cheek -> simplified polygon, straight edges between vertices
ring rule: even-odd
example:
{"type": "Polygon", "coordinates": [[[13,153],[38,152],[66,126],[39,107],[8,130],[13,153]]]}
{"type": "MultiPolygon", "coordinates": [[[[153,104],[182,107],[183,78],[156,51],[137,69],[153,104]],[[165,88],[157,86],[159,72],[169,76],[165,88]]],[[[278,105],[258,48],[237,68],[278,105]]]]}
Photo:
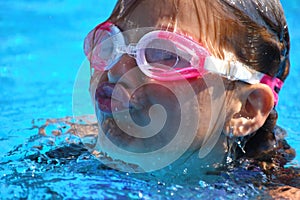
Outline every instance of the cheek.
{"type": "Polygon", "coordinates": [[[180,105],[176,96],[170,89],[170,86],[168,86],[161,84],[154,83],[150,83],[140,88],[134,93],[132,101],[138,101],[138,104],[142,105],[142,110],[133,110],[131,114],[135,122],[140,125],[144,125],[150,123],[150,118],[149,114],[150,110],[154,117],[164,120],[166,114],[166,121],[165,125],[163,129],[171,131],[176,129],[176,124],[179,124],[178,119],[180,119],[181,111],[180,105]],[[152,108],[156,107],[156,109],[152,108]]]}
{"type": "MultiPolygon", "coordinates": [[[[154,84],[150,84],[142,88],[141,88],[144,98],[144,110],[131,114],[134,120],[141,125],[146,125],[144,123],[150,123],[149,112],[151,106],[155,105],[159,105],[163,107],[167,115],[167,119],[164,127],[160,132],[164,132],[164,136],[169,137],[178,131],[179,125],[181,123],[185,123],[187,128],[187,132],[194,130],[191,126],[195,126],[194,122],[197,121],[197,128],[198,132],[197,136],[197,140],[202,140],[210,130],[209,131],[209,127],[213,126],[214,121],[212,121],[212,99],[208,89],[206,85],[198,81],[195,85],[189,82],[190,87],[182,87],[182,84],[172,85],[154,84]],[[190,92],[186,90],[194,90],[190,92]]],[[[161,117],[162,118],[161,114],[158,110],[156,117],[161,117]]]]}
{"type": "Polygon", "coordinates": [[[198,116],[199,120],[198,129],[197,139],[200,141],[202,141],[204,137],[208,134],[211,134],[209,128],[213,125],[212,122],[212,108],[213,110],[212,105],[210,94],[207,88],[204,90],[197,94],[198,104],[198,116]]]}
{"type": "Polygon", "coordinates": [[[214,138],[218,138],[222,131],[225,122],[226,114],[226,97],[225,88],[223,84],[222,80],[211,77],[206,77],[206,80],[200,79],[191,82],[197,96],[198,104],[198,117],[199,121],[198,128],[198,132],[195,144],[197,146],[201,145],[204,139],[214,138]]]}
{"type": "Polygon", "coordinates": [[[203,91],[197,95],[198,102],[199,108],[199,115],[201,120],[200,122],[205,124],[206,123],[210,121],[212,113],[213,106],[211,100],[209,92],[206,90],[204,91],[203,91]]]}

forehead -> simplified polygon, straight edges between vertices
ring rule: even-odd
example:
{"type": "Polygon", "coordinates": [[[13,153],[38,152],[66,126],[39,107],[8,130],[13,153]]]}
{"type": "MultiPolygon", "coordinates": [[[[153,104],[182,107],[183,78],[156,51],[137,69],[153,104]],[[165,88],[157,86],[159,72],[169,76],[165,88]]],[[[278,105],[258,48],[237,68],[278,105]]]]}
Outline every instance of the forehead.
{"type": "Polygon", "coordinates": [[[191,1],[184,1],[164,0],[146,0],[144,1],[138,1],[137,5],[128,9],[130,11],[124,17],[119,20],[115,22],[123,31],[129,30],[137,28],[150,27],[154,27],[154,28],[184,33],[196,39],[200,37],[200,30],[199,14],[194,5],[191,1]]]}

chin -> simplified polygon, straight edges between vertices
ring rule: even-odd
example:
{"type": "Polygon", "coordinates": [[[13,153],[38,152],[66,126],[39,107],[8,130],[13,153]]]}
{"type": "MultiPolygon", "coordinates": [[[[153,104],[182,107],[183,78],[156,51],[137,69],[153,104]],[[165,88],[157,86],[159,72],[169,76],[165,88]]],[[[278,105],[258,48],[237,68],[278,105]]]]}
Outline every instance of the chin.
{"type": "Polygon", "coordinates": [[[122,130],[118,125],[112,114],[108,114],[100,111],[100,114],[97,114],[99,130],[99,135],[102,135],[102,137],[106,137],[113,145],[125,151],[132,152],[141,152],[146,151],[146,147],[141,139],[136,138],[131,135],[126,131],[122,130]]]}
{"type": "Polygon", "coordinates": [[[133,130],[130,134],[128,129],[124,131],[118,125],[119,118],[122,118],[121,114],[114,115],[97,109],[98,110],[97,114],[99,130],[97,145],[94,147],[97,152],[101,152],[101,156],[97,156],[102,162],[108,166],[121,171],[142,173],[140,172],[149,172],[153,170],[159,176],[162,174],[169,173],[168,170],[172,173],[176,171],[177,173],[187,169],[191,172],[195,171],[199,172],[199,175],[205,173],[205,171],[210,170],[216,165],[222,163],[224,155],[223,145],[216,144],[209,154],[202,158],[199,157],[199,151],[203,142],[203,137],[195,137],[193,141],[189,146],[181,140],[176,143],[166,151],[158,153],[162,149],[176,139],[176,128],[171,131],[176,126],[168,124],[173,122],[168,122],[160,132],[153,137],[145,138],[136,137],[134,134],[138,134],[133,130]],[[145,162],[149,162],[149,165],[153,164],[154,166],[149,168],[145,167],[145,162]],[[129,159],[133,155],[138,155],[138,159],[129,159]],[[180,155],[171,160],[168,159],[176,154],[180,155]],[[149,158],[149,154],[156,154],[156,157],[149,158]],[[167,161],[168,165],[164,166],[167,161]]]}

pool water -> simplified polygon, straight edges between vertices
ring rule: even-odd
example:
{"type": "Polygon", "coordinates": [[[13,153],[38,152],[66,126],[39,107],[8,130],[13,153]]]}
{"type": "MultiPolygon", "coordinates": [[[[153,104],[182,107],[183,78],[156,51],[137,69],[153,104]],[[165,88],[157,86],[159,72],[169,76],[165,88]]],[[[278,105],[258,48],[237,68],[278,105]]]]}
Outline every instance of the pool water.
{"type": "MultiPolygon", "coordinates": [[[[299,184],[276,181],[270,183],[270,178],[259,170],[246,171],[243,167],[231,168],[227,171],[220,172],[216,182],[207,182],[199,179],[194,183],[164,182],[150,177],[118,172],[107,168],[87,152],[80,143],[80,139],[72,134],[72,125],[80,122],[75,122],[67,116],[72,116],[72,93],[77,71],[85,58],[82,50],[83,40],[87,33],[96,25],[108,17],[116,1],[82,0],[54,0],[50,1],[28,0],[6,1],[0,0],[0,144],[0,199],[118,199],[122,198],[133,199],[243,199],[269,198],[268,187],[289,184],[300,188],[299,184]]],[[[300,31],[297,20],[300,9],[300,5],[295,1],[282,0],[291,34],[291,72],[282,90],[278,107],[279,117],[278,124],[286,129],[288,133],[288,142],[299,154],[289,166],[299,168],[300,156],[300,109],[298,92],[300,88],[300,82],[297,80],[300,74],[300,66],[297,61],[299,57],[300,31]]]]}

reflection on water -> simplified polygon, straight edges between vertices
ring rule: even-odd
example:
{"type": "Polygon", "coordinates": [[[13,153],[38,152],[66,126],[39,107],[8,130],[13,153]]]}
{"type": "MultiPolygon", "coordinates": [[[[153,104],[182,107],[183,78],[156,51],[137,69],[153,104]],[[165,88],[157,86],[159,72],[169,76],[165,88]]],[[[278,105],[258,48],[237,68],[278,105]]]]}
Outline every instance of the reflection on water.
{"type": "Polygon", "coordinates": [[[250,161],[245,160],[238,166],[230,166],[214,175],[219,177],[217,182],[206,182],[201,180],[197,180],[198,184],[182,183],[178,184],[173,181],[162,181],[157,178],[153,178],[150,174],[131,174],[118,172],[105,166],[90,153],[85,148],[80,139],[82,133],[91,135],[96,134],[97,128],[90,117],[87,117],[79,119],[68,118],[52,120],[34,120],[30,128],[23,130],[19,130],[20,134],[24,131],[29,131],[33,132],[32,136],[24,143],[17,146],[6,154],[7,155],[0,160],[1,172],[0,186],[2,195],[12,200],[14,197],[39,199],[52,198],[80,198],[84,197],[95,198],[106,198],[117,199],[125,196],[129,198],[140,199],[166,198],[167,199],[179,198],[184,199],[194,199],[198,198],[215,199],[216,196],[231,199],[243,199],[264,198],[268,197],[271,189],[271,194],[276,195],[284,194],[295,189],[289,186],[299,187],[300,175],[298,169],[288,168],[283,170],[275,171],[268,175],[257,165],[250,161]],[[278,187],[286,184],[286,188],[280,188],[278,187]]]}

